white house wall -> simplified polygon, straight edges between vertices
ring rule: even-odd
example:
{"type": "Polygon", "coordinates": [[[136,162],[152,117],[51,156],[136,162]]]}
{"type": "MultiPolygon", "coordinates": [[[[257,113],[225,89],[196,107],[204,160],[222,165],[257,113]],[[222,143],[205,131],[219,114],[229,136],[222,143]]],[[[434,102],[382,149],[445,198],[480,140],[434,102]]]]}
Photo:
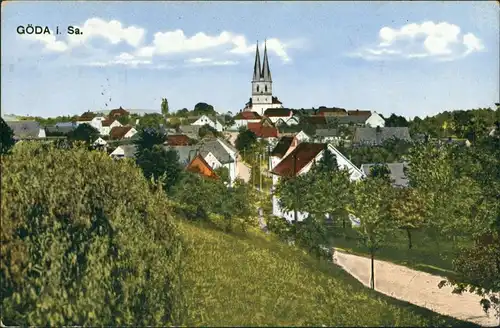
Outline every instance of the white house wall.
{"type": "Polygon", "coordinates": [[[385,125],[385,121],[380,115],[376,113],[372,113],[372,114],[365,122],[366,125],[372,127],[372,128],[379,127],[384,127],[385,125]]]}

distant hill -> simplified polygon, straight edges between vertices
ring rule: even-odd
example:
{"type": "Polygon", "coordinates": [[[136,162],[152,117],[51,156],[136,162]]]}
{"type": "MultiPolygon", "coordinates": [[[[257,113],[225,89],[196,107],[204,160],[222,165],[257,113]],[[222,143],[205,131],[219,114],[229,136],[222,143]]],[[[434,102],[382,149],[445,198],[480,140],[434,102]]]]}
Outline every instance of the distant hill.
{"type": "Polygon", "coordinates": [[[1,116],[4,120],[5,121],[18,121],[19,119],[16,115],[10,114],[3,114],[3,112],[1,116]]]}
{"type": "MultiPolygon", "coordinates": [[[[142,109],[133,109],[123,108],[128,111],[132,114],[136,114],[142,116],[146,114],[160,114],[162,113],[158,110],[142,109]]],[[[109,109],[107,110],[98,110],[94,111],[97,113],[101,113],[105,115],[109,114],[109,112],[113,109],[109,109]]]]}

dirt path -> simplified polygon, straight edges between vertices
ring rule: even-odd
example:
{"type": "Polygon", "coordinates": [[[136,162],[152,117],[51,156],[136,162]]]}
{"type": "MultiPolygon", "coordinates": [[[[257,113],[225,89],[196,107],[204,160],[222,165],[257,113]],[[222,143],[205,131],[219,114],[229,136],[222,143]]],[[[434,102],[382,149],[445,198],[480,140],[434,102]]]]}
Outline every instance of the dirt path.
{"type": "MultiPolygon", "coordinates": [[[[452,294],[452,288],[447,286],[440,289],[437,286],[444,278],[391,263],[379,260],[375,260],[375,289],[379,292],[395,298],[401,300],[429,309],[435,312],[462,320],[469,321],[484,326],[495,326],[499,324],[492,312],[489,317],[485,314],[479,302],[481,297],[466,292],[462,295],[452,294]]],[[[340,266],[363,284],[369,287],[370,279],[370,259],[368,258],[345,253],[335,250],[333,257],[334,262],[340,266]]]]}

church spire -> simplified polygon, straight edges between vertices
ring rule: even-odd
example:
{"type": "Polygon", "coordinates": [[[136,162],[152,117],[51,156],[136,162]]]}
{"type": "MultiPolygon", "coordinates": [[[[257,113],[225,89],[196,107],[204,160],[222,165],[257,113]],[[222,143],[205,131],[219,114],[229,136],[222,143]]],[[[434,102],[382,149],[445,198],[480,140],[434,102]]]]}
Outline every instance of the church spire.
{"type": "Polygon", "coordinates": [[[265,41],[264,57],[263,61],[262,74],[261,76],[263,77],[264,81],[272,82],[271,76],[271,72],[270,71],[268,58],[267,51],[267,46],[265,41]]]}
{"type": "Polygon", "coordinates": [[[257,40],[257,45],[256,52],[254,68],[253,79],[253,81],[259,81],[261,76],[261,67],[260,56],[259,51],[258,42],[257,40]]]}

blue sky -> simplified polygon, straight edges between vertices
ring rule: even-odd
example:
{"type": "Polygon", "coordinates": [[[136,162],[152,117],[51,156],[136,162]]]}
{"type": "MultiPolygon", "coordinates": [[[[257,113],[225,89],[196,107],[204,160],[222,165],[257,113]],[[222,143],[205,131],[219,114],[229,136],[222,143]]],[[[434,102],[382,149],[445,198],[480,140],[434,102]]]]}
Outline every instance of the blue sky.
{"type": "Polygon", "coordinates": [[[81,113],[87,110],[109,109],[121,106],[125,108],[159,110],[162,97],[167,97],[172,110],[184,108],[192,109],[197,102],[208,102],[220,112],[238,112],[249,99],[256,41],[262,42],[267,39],[274,94],[282,101],[285,107],[302,108],[333,106],[351,109],[370,109],[387,115],[393,112],[409,117],[431,115],[442,111],[492,106],[499,101],[499,5],[494,2],[272,2],[19,2],[2,2],[1,67],[1,113],[44,116],[81,113]],[[62,35],[18,35],[16,26],[28,24],[47,26],[54,32],[58,25],[62,35]],[[80,27],[84,34],[70,36],[65,33],[68,25],[80,27]]]}

